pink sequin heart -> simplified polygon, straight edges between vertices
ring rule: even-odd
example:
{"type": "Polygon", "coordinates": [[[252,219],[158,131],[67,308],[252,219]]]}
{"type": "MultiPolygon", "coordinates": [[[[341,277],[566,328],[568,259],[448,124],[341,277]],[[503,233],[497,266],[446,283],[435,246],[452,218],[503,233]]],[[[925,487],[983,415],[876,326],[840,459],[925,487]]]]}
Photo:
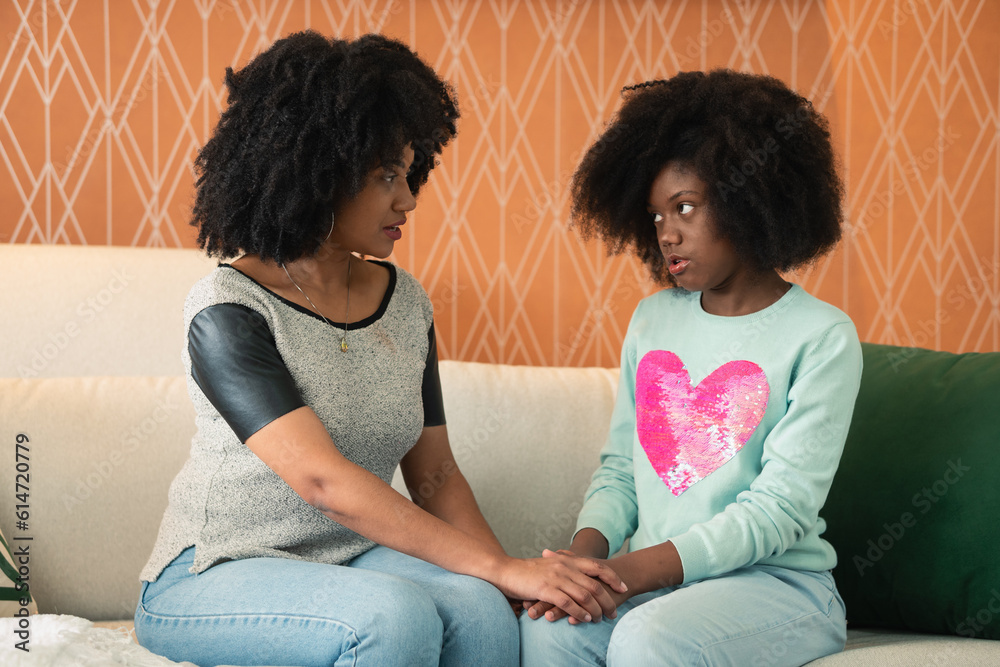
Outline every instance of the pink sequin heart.
{"type": "Polygon", "coordinates": [[[722,365],[693,388],[690,376],[679,357],[669,351],[655,350],[645,354],[638,365],[636,381],[636,418],[638,438],[654,469],[673,494],[677,496],[725,464],[743,447],[762,419],[767,405],[769,386],[764,372],[757,364],[747,361],[733,361],[722,365]]]}

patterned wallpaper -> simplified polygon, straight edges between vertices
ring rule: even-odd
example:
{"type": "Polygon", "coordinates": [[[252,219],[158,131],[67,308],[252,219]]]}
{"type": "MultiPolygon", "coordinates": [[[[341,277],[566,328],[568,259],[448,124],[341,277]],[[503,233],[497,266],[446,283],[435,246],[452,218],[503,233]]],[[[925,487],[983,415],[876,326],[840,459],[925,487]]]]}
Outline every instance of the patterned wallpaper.
{"type": "Polygon", "coordinates": [[[1000,350],[1000,151],[997,144],[1000,85],[1000,4],[992,0],[771,0],[593,1],[579,0],[0,0],[0,242],[190,247],[191,162],[224,105],[223,69],[241,64],[277,37],[307,27],[335,36],[381,31],[406,41],[455,85],[463,112],[460,134],[427,186],[393,259],[419,277],[436,306],[440,350],[444,358],[543,365],[614,365],[634,303],[652,289],[636,261],[608,257],[598,243],[582,243],[567,226],[567,185],[579,155],[617,106],[621,85],[686,70],[722,66],[774,74],[807,95],[831,118],[848,188],[849,229],[838,251],[793,279],[852,315],[863,340],[963,351],[1000,350]]]}

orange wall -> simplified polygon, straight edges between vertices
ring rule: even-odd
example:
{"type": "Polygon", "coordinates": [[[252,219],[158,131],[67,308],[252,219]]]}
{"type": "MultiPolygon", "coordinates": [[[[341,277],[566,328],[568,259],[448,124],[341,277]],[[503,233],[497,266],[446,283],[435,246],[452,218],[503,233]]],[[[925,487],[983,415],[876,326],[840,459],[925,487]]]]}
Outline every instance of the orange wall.
{"type": "Polygon", "coordinates": [[[964,351],[1000,350],[1000,159],[997,106],[1000,101],[1000,8],[993,0],[865,2],[858,0],[755,2],[730,0],[673,2],[369,0],[364,2],[275,0],[80,1],[0,0],[0,242],[192,247],[194,235],[187,223],[192,194],[190,164],[224,104],[223,69],[240,65],[275,38],[306,26],[334,36],[379,30],[408,42],[458,89],[463,115],[459,137],[433,175],[393,259],[419,277],[435,302],[442,356],[454,359],[552,365],[614,365],[633,305],[652,289],[634,260],[607,257],[598,243],[583,244],[566,228],[568,180],[579,154],[618,105],[620,85],[690,69],[724,66],[774,74],[812,98],[831,117],[848,187],[849,233],[837,252],[794,279],[852,315],[864,340],[964,351]]]}

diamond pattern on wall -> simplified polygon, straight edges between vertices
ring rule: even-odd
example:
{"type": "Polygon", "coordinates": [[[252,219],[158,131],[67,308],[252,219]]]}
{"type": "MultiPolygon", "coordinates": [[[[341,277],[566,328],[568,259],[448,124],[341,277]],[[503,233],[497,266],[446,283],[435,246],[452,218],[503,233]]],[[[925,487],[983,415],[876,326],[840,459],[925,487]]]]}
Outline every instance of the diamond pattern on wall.
{"type": "Polygon", "coordinates": [[[223,69],[240,65],[279,36],[308,27],[338,37],[379,30],[409,43],[457,89],[463,114],[460,134],[431,178],[394,259],[421,279],[435,304],[441,354],[446,358],[528,364],[615,365],[632,308],[653,289],[635,260],[607,257],[598,243],[584,243],[567,227],[569,181],[577,160],[618,106],[621,85],[686,70],[721,66],[776,75],[807,95],[831,120],[848,187],[848,230],[838,251],[793,277],[812,292],[849,312],[864,340],[964,351],[1000,349],[1000,159],[997,104],[1000,99],[1000,6],[990,1],[692,0],[674,2],[571,0],[159,0],[0,0],[0,191],[6,215],[0,222],[0,242],[193,247],[195,234],[188,224],[192,192],[191,163],[224,106],[223,69]]]}

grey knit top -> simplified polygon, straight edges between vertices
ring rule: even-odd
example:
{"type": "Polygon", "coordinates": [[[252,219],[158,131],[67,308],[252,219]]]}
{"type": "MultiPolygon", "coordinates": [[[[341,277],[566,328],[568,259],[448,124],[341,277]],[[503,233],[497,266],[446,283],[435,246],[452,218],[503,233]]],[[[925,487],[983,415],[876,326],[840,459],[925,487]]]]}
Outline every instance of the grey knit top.
{"type": "MultiPolygon", "coordinates": [[[[283,410],[308,405],[323,422],[342,455],[389,483],[400,460],[416,442],[425,424],[422,395],[433,338],[431,301],[411,274],[388,263],[382,263],[390,272],[390,284],[378,312],[368,319],[349,325],[349,349],[345,354],[339,347],[344,325],[324,321],[311,312],[280,297],[232,267],[222,265],[192,288],[185,303],[185,335],[190,335],[194,318],[207,309],[226,303],[247,314],[225,347],[233,350],[232,376],[255,374],[258,364],[264,377],[280,385],[282,373],[296,397],[283,410]],[[266,337],[276,364],[240,350],[254,347],[240,341],[266,337]]],[[[151,557],[139,576],[142,581],[155,581],[164,568],[189,545],[197,547],[192,572],[200,572],[222,561],[256,557],[279,557],[338,564],[369,550],[375,544],[332,520],[307,503],[241,442],[253,433],[237,433],[232,415],[220,412],[193,373],[190,345],[182,351],[189,393],[195,408],[197,430],[187,462],[171,484],[168,503],[151,557]]],[[[274,410],[267,385],[254,396],[250,386],[251,400],[260,400],[258,414],[274,410]]]]}

